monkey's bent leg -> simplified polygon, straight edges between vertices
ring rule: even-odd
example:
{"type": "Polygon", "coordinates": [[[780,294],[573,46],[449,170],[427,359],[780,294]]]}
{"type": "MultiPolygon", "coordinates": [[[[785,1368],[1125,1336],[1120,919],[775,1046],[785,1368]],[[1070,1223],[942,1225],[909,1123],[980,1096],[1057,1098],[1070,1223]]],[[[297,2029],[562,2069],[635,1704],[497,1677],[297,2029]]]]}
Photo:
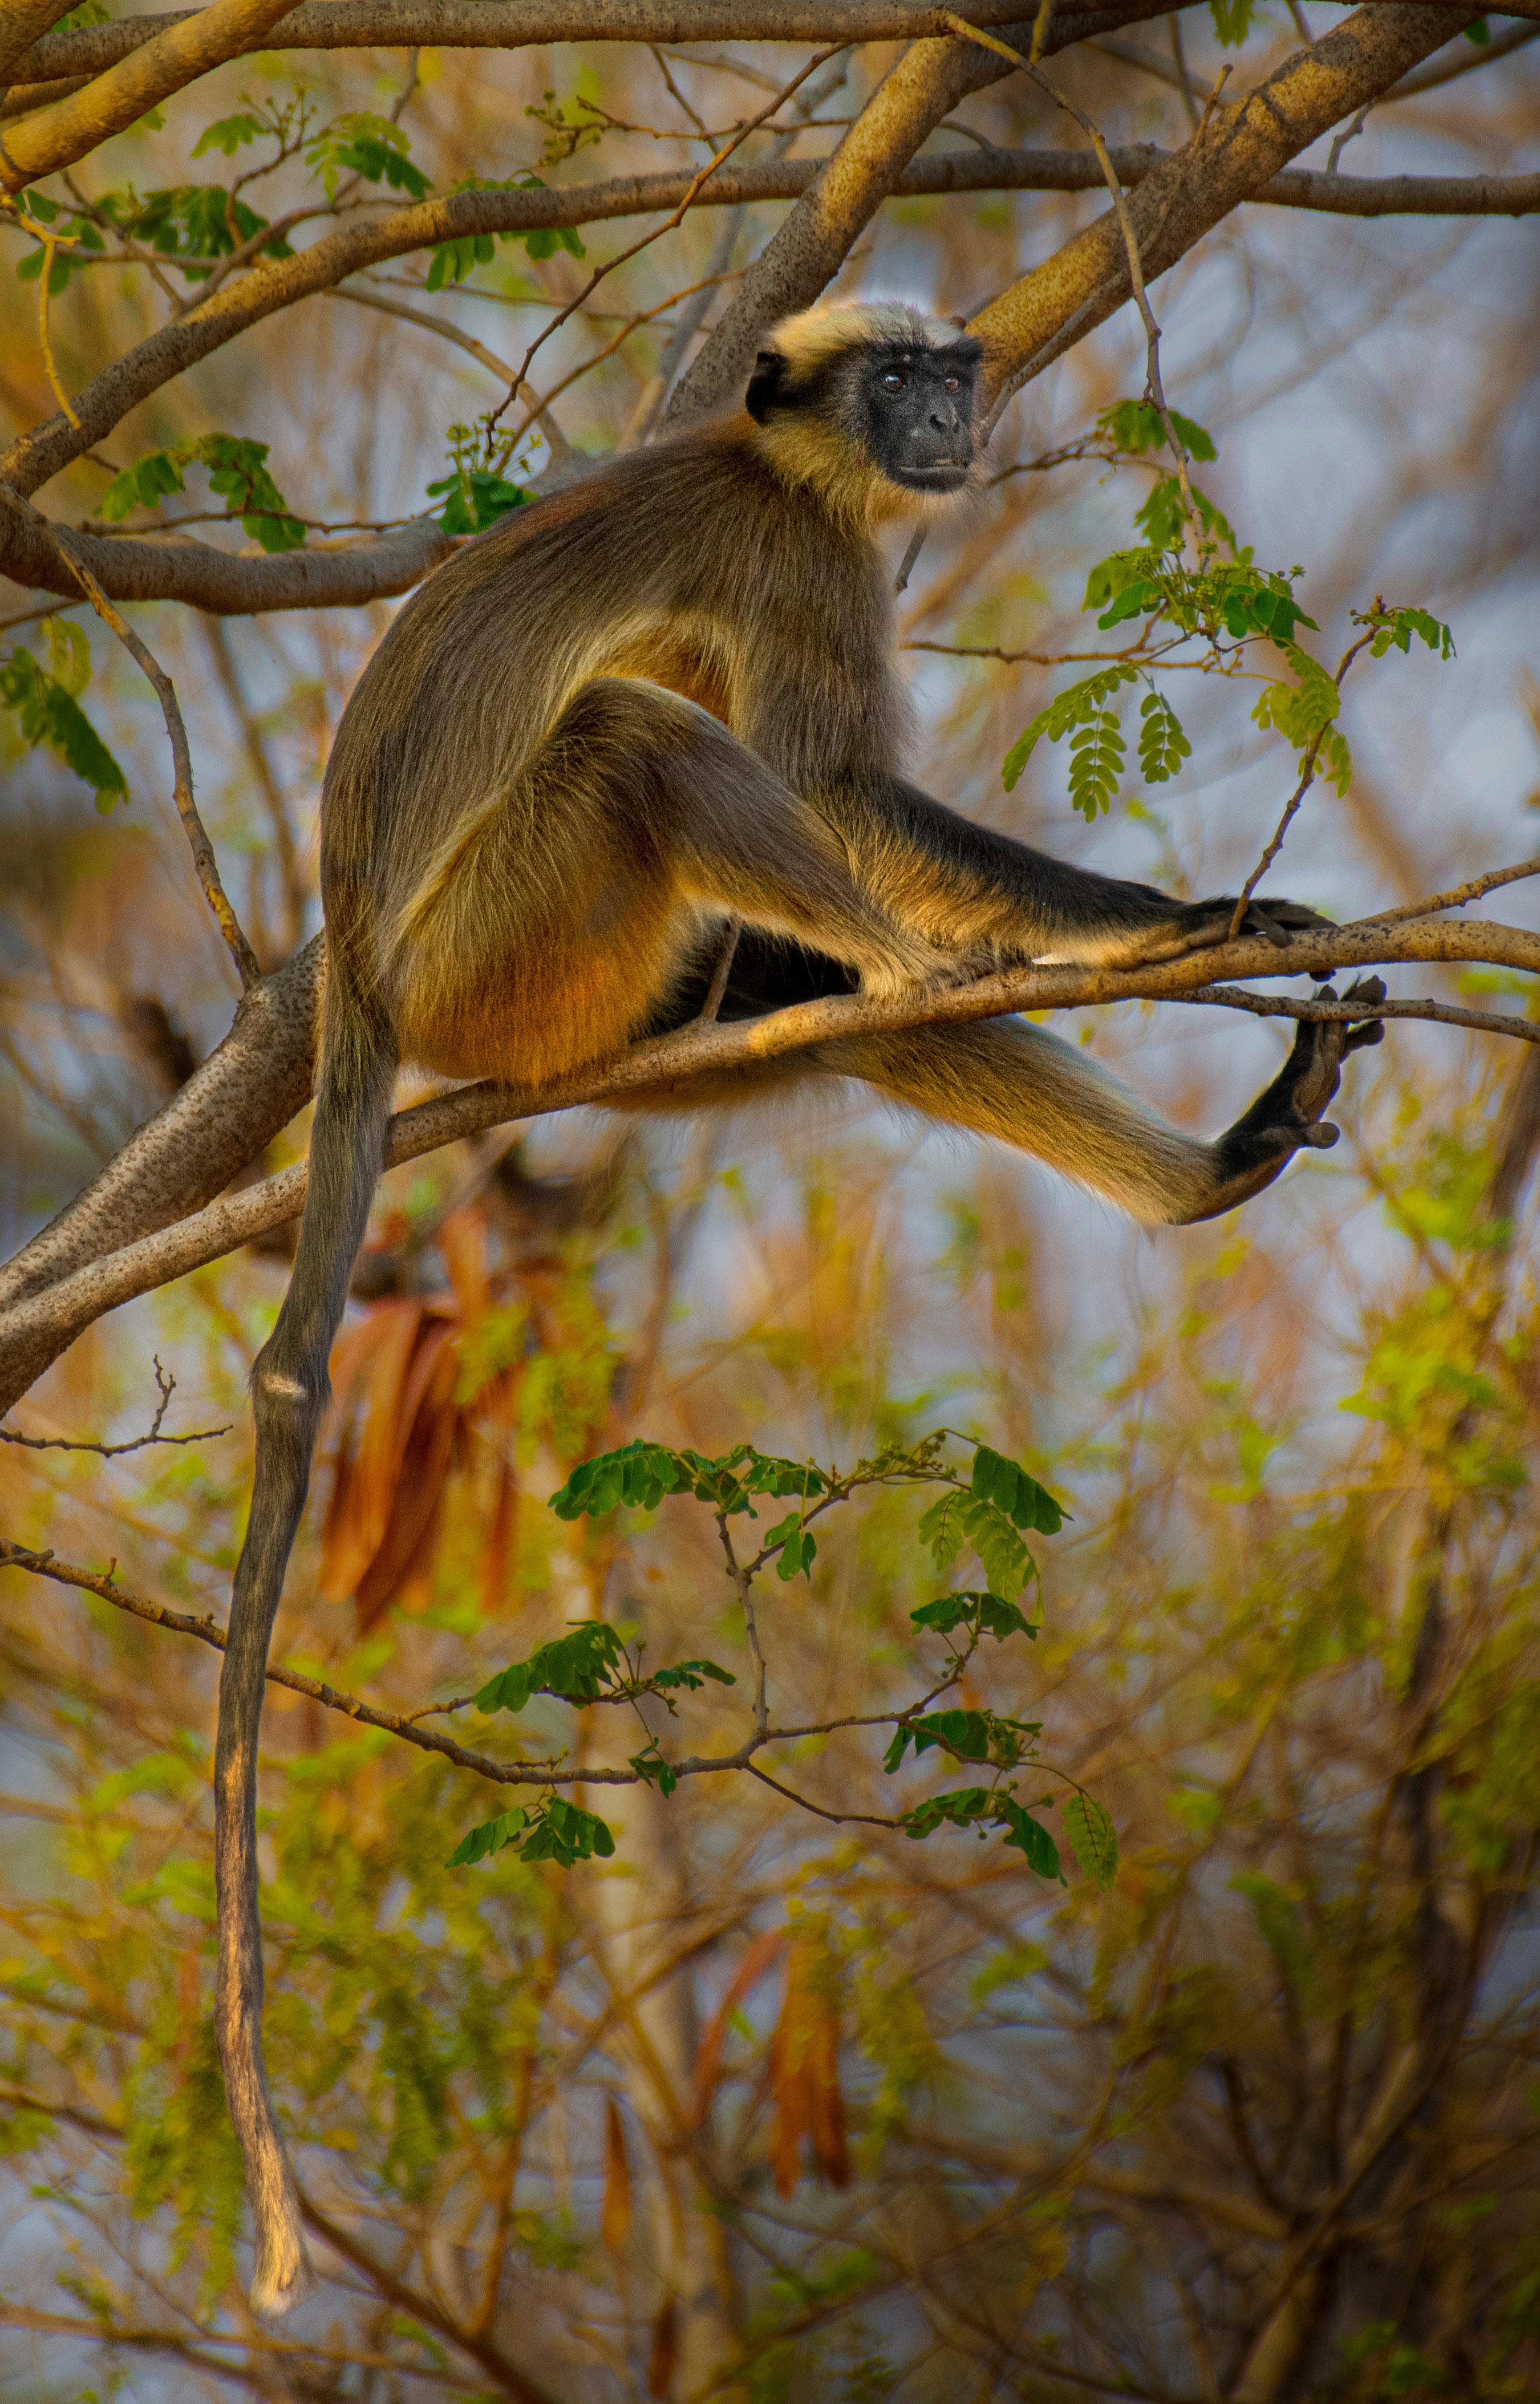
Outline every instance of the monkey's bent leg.
{"type": "Polygon", "coordinates": [[[553,731],[553,741],[580,739],[624,804],[628,830],[635,830],[639,800],[651,837],[680,887],[695,898],[723,906],[747,921],[827,951],[857,967],[868,992],[895,993],[945,972],[946,959],[922,937],[882,912],[855,878],[847,847],[824,818],[719,720],[687,699],[645,679],[598,678],[581,689],[553,731]]]}
{"type": "MultiPolygon", "coordinates": [[[[839,1040],[819,1047],[817,1067],[861,1078],[931,1115],[1000,1138],[1106,1196],[1146,1225],[1191,1223],[1222,1214],[1268,1185],[1298,1148],[1330,1148],[1338,1132],[1318,1121],[1337,1088],[1342,1059],[1351,1051],[1380,1041],[1382,1023],[1301,1022],[1288,1060],[1275,1080],[1226,1133],[1209,1142],[1182,1135],[1083,1054],[1043,1029],[1019,1020],[839,1040]]],[[[1371,1003],[1384,997],[1379,979],[1352,988],[1345,999],[1371,1003]]]]}
{"type": "Polygon", "coordinates": [[[538,1083],[616,1054],[676,990],[698,944],[700,910],[719,910],[850,963],[866,990],[891,996],[952,974],[952,963],[917,930],[900,926],[861,888],[840,835],[727,728],[692,702],[646,679],[599,676],[575,691],[505,797],[494,797],[430,872],[403,915],[387,979],[400,1052],[448,1074],[538,1083]]]}
{"type": "Polygon", "coordinates": [[[306,1495],[314,1442],[328,1393],[328,1361],[380,1171],[395,1062],[384,1030],[365,1025],[359,1005],[334,990],[328,999],[328,1042],[312,1138],[308,1194],[293,1276],[278,1321],[255,1365],[256,1473],[247,1531],[236,1570],[220,1685],[214,1780],[218,1947],[216,2025],[231,2118],[241,2146],[257,2239],[251,2305],[257,2313],[284,2311],[304,2292],[310,2274],[293,2178],[268,2090],[261,2047],[262,1974],[256,1827],[257,1753],[269,1645],[290,1551],[306,1495]]]}

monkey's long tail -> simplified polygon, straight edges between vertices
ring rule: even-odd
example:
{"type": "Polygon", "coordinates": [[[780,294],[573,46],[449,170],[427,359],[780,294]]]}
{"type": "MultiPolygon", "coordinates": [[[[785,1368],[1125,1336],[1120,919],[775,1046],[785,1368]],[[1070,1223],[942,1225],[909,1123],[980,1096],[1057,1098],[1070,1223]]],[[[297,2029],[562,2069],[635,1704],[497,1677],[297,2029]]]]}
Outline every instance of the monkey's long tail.
{"type": "Polygon", "coordinates": [[[328,1361],[381,1169],[395,1058],[385,1032],[335,991],[328,997],[327,1045],[312,1139],[307,1198],[293,1276],[278,1321],[254,1369],[256,1469],[248,1528],[235,1575],[220,1687],[215,1768],[215,1812],[218,1944],[217,2029],[230,2114],[242,2151],[257,2240],[251,2306],[257,2313],[285,2312],[312,2282],[294,2181],[269,2093],[261,2047],[262,1968],[256,1831],[257,1758],[268,1651],[285,1573],[307,1491],[314,1442],[328,1393],[328,1361]]]}

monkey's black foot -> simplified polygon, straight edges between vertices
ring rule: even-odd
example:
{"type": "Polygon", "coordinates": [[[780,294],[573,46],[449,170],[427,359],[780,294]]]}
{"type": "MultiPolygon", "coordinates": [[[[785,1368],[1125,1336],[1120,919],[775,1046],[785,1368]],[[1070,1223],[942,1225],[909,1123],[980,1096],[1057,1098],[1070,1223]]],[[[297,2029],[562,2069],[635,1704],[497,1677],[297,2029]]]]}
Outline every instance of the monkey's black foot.
{"type": "MultiPolygon", "coordinates": [[[[1215,1145],[1215,1188],[1180,1223],[1188,1223],[1220,1215],[1267,1186],[1298,1148],[1330,1149],[1339,1139],[1339,1129],[1322,1119],[1338,1087],[1343,1061],[1350,1053],[1381,1041],[1384,1023],[1375,1017],[1363,1020],[1302,1021],[1283,1070],[1215,1145]]],[[[1340,999],[1371,1006],[1385,999],[1383,980],[1374,977],[1355,983],[1340,999]]],[[[1325,1002],[1337,999],[1329,986],[1319,997],[1325,1002]]]]}

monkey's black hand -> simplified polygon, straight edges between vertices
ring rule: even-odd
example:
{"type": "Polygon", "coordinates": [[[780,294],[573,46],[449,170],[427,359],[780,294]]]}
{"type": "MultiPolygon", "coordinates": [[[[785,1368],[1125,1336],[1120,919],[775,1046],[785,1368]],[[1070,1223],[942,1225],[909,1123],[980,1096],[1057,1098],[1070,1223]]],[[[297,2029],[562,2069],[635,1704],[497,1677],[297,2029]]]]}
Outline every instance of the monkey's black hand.
{"type": "MultiPolygon", "coordinates": [[[[1329,928],[1332,922],[1309,906],[1269,896],[1253,897],[1247,903],[1239,936],[1261,935],[1280,948],[1287,948],[1291,933],[1329,928]]],[[[1186,905],[1182,913],[1183,950],[1188,953],[1229,942],[1239,897],[1221,896],[1186,905]]]]}
{"type": "MultiPolygon", "coordinates": [[[[1380,1042],[1384,1023],[1373,1018],[1362,1020],[1301,1021],[1289,1058],[1277,1078],[1217,1143],[1219,1178],[1216,1192],[1197,1217],[1216,1217],[1270,1183],[1296,1149],[1329,1149],[1339,1140],[1339,1130],[1322,1118],[1337,1089],[1343,1062],[1350,1052],[1380,1042]]],[[[1370,1006],[1385,999],[1384,983],[1377,977],[1353,984],[1341,999],[1370,1006]]],[[[1320,999],[1330,1001],[1337,998],[1328,986],[1320,999]]]]}

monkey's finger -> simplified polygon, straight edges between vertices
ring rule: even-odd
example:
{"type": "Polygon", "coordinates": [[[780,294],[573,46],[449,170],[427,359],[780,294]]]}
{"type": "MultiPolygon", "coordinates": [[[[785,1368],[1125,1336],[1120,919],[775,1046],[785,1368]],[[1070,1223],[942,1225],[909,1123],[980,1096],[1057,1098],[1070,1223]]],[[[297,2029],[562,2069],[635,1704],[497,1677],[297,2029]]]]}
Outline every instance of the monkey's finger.
{"type": "Polygon", "coordinates": [[[1334,1148],[1340,1139],[1340,1130],[1334,1125],[1324,1122],[1316,1122],[1300,1130],[1299,1142],[1302,1147],[1324,1150],[1334,1148]]]}
{"type": "Polygon", "coordinates": [[[1286,949],[1289,943],[1289,936],[1284,928],[1271,914],[1270,910],[1253,900],[1248,906],[1244,930],[1265,936],[1275,947],[1286,949]]]}

